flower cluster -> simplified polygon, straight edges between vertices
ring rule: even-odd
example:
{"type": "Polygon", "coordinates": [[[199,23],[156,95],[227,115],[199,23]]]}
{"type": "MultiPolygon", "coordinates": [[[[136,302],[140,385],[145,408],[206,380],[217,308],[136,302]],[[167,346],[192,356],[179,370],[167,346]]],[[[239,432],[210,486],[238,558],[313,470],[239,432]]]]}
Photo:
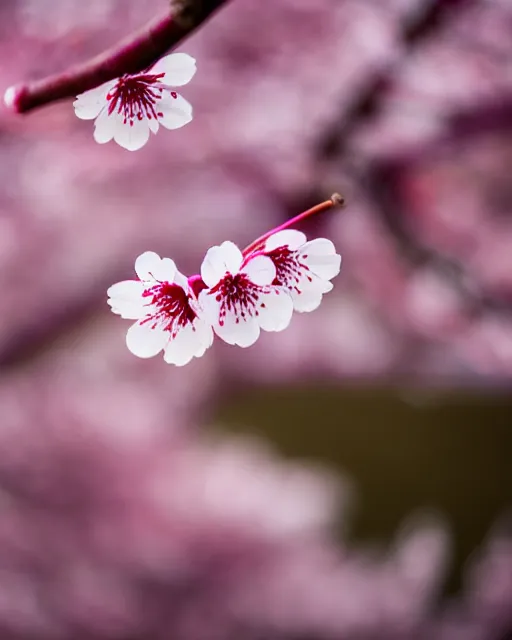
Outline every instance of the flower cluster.
{"type": "Polygon", "coordinates": [[[211,345],[215,334],[228,344],[249,347],[255,343],[262,331],[279,332],[289,325],[294,310],[300,312],[312,311],[320,304],[323,295],[332,289],[331,279],[340,272],[341,256],[337,254],[334,245],[328,239],[317,239],[308,242],[304,234],[294,230],[282,230],[264,237],[242,252],[234,243],[227,241],[208,250],[202,264],[200,274],[188,278],[178,271],[174,262],[153,252],[147,252],[138,257],[135,263],[135,271],[138,279],[116,283],[108,289],[108,302],[113,312],[126,319],[137,320],[127,331],[127,347],[135,355],[145,359],[164,351],[164,361],[180,366],[187,364],[192,358],[202,356],[211,345]]]}
{"type": "MultiPolygon", "coordinates": [[[[127,332],[127,345],[131,352],[142,358],[148,358],[164,351],[164,361],[180,366],[203,354],[211,345],[215,334],[228,344],[248,347],[255,343],[262,331],[279,332],[289,325],[294,310],[301,312],[311,311],[318,307],[324,294],[332,289],[331,279],[339,273],[341,260],[330,240],[320,239],[308,242],[304,233],[288,229],[292,224],[341,202],[337,195],[330,200],[315,207],[255,241],[243,252],[230,240],[209,249],[203,261],[200,274],[188,278],[178,271],[174,261],[150,251],[140,255],[135,264],[137,279],[114,284],[108,291],[108,302],[113,312],[124,318],[136,321],[127,332]]],[[[186,53],[167,55],[146,71],[136,74],[126,74],[78,96],[74,103],[75,113],[80,119],[95,119],[94,139],[101,144],[113,139],[127,150],[136,150],[145,145],[151,132],[156,133],[161,125],[169,129],[181,127],[192,120],[192,106],[171,88],[185,84],[195,75],[196,61],[186,53]]]]}
{"type": "Polygon", "coordinates": [[[95,119],[94,139],[99,143],[106,143],[113,139],[121,146],[128,150],[138,150],[146,144],[149,138],[150,132],[156,134],[160,125],[168,129],[177,129],[192,121],[192,106],[172,88],[187,84],[196,73],[196,63],[194,58],[185,53],[169,54],[160,60],[148,70],[138,74],[127,74],[103,84],[78,96],[74,103],[75,112],[78,118],[86,120],[95,119]]]}

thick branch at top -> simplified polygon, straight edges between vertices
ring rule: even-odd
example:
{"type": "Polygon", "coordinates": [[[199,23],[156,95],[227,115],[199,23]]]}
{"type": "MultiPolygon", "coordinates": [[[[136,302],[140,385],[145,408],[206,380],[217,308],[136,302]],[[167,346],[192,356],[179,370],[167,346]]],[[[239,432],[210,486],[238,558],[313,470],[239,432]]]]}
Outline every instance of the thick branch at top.
{"type": "Polygon", "coordinates": [[[63,72],[32,83],[16,85],[7,89],[4,100],[7,106],[16,112],[23,113],[54,101],[75,96],[126,73],[135,73],[146,69],[200,26],[222,5],[227,4],[228,0],[171,0],[169,13],[153,20],[139,31],[124,40],[105,52],[80,65],[76,65],[63,72]]]}

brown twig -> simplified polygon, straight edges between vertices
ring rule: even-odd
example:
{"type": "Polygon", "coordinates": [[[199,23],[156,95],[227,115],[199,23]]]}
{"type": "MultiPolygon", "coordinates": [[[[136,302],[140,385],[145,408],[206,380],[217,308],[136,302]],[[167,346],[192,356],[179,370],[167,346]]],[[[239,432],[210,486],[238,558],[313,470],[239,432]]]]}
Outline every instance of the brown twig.
{"type": "Polygon", "coordinates": [[[61,99],[73,97],[126,73],[135,73],[147,68],[194,31],[228,0],[171,0],[169,13],[153,20],[140,30],[105,52],[80,65],[74,66],[64,72],[30,83],[17,85],[7,89],[4,98],[6,106],[18,113],[24,113],[41,106],[61,99]]]}

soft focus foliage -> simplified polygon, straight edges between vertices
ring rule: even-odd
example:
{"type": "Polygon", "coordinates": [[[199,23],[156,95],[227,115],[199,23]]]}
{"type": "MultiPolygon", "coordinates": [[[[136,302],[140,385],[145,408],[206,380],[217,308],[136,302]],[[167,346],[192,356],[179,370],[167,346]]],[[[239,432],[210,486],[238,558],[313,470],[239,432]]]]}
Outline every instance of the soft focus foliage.
{"type": "MultiPolygon", "coordinates": [[[[439,598],[449,546],[447,531],[438,519],[409,522],[390,549],[360,549],[334,540],[335,505],[349,492],[326,472],[283,460],[257,442],[207,439],[196,426],[211,427],[210,411],[228,385],[279,384],[322,376],[337,385],[353,377],[374,381],[406,377],[419,383],[509,387],[512,375],[511,143],[510,0],[441,1],[413,0],[235,0],[182,48],[198,60],[198,71],[186,94],[194,108],[194,120],[182,129],[159,135],[137,153],[93,142],[90,123],[77,120],[70,100],[22,117],[0,113],[0,273],[3,312],[0,316],[0,637],[4,640],[164,640],[329,640],[370,638],[396,640],[501,640],[512,631],[512,552],[507,530],[495,530],[467,566],[462,593],[447,601],[439,598]],[[131,277],[134,257],[149,249],[174,258],[184,273],[196,273],[207,248],[230,238],[240,246],[337,190],[346,196],[348,207],[305,226],[308,237],[330,237],[345,260],[334,289],[314,314],[296,314],[287,332],[265,335],[249,350],[216,343],[208,355],[182,369],[133,358],[125,348],[125,326],[110,314],[104,296],[109,284],[131,277]],[[429,12],[442,5],[447,9],[432,20],[429,12]]],[[[4,0],[0,5],[0,83],[3,87],[65,68],[105,48],[165,6],[160,0],[4,0]]]]}

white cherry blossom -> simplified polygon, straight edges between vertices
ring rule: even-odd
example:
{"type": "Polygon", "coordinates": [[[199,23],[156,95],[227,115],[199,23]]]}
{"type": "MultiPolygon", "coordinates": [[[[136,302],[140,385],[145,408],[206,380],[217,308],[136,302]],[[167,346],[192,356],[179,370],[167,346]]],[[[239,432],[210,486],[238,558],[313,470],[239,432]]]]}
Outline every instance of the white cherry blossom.
{"type": "Polygon", "coordinates": [[[189,285],[187,278],[177,270],[175,263],[171,259],[163,258],[152,252],[146,252],[138,257],[135,263],[135,271],[139,279],[115,283],[108,290],[108,302],[113,312],[126,319],[137,320],[128,330],[126,338],[128,349],[135,355],[142,358],[153,357],[163,350],[165,362],[181,366],[187,364],[192,358],[202,356],[211,345],[213,340],[213,332],[211,326],[201,318],[196,297],[189,285]]]}
{"type": "Polygon", "coordinates": [[[341,256],[337,254],[333,244],[329,239],[319,238],[308,242],[304,233],[294,230],[284,230],[271,235],[264,244],[263,254],[272,260],[276,270],[276,277],[273,284],[287,289],[291,295],[293,301],[294,309],[299,312],[307,312],[312,311],[320,305],[323,295],[331,290],[333,286],[330,280],[340,273],[341,261],[341,256]]]}
{"type": "Polygon", "coordinates": [[[156,134],[160,125],[168,129],[177,129],[192,121],[192,106],[172,88],[187,84],[195,74],[196,63],[194,58],[184,53],[175,53],[161,59],[147,71],[133,75],[127,74],[79,95],[74,103],[75,113],[81,119],[95,119],[94,139],[99,143],[105,143],[113,139],[121,146],[129,150],[137,150],[145,145],[151,132],[156,134]]]}
{"type": "Polygon", "coordinates": [[[247,347],[255,343],[260,334],[260,330],[271,331],[280,331],[286,328],[290,322],[293,311],[292,299],[285,290],[271,285],[276,276],[276,269],[271,259],[262,255],[256,255],[245,260],[239,248],[231,242],[227,241],[218,246],[214,246],[208,250],[201,267],[201,277],[207,287],[199,294],[199,301],[207,319],[211,323],[216,334],[227,343],[247,347]]]}

